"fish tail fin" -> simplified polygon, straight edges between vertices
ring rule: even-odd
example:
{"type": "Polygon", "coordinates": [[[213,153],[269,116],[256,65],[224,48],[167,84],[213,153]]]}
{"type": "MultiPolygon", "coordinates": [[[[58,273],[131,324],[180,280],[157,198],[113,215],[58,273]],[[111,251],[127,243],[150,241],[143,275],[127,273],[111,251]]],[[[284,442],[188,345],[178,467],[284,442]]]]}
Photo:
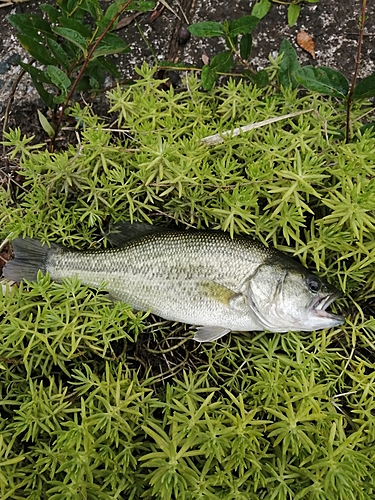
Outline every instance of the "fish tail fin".
{"type": "Polygon", "coordinates": [[[39,270],[44,274],[46,270],[47,255],[53,249],[43,244],[40,241],[29,238],[17,238],[12,243],[14,255],[14,259],[8,262],[3,269],[3,274],[6,279],[18,282],[24,279],[31,281],[35,281],[39,270]]]}

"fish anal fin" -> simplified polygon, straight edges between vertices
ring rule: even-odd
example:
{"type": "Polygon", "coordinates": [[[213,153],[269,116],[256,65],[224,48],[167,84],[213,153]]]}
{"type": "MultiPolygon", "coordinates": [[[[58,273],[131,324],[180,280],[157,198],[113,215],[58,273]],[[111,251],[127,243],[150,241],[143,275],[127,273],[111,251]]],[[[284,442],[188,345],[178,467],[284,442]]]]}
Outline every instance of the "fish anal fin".
{"type": "Polygon", "coordinates": [[[197,328],[197,330],[194,336],[194,340],[198,342],[212,342],[219,339],[225,335],[230,332],[230,329],[224,327],[212,326],[202,326],[197,328]]]}

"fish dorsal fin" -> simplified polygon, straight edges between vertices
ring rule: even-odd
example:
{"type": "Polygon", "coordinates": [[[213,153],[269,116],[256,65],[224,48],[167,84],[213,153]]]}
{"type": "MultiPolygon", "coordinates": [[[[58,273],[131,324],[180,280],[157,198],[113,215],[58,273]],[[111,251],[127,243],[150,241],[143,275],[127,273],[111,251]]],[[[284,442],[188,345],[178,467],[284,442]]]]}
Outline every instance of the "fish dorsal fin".
{"type": "Polygon", "coordinates": [[[162,232],[168,231],[168,229],[159,227],[144,223],[133,223],[126,221],[120,221],[116,223],[110,224],[108,230],[105,234],[105,236],[110,243],[114,246],[119,247],[124,246],[128,242],[135,239],[140,238],[147,235],[154,234],[158,234],[162,232]]]}

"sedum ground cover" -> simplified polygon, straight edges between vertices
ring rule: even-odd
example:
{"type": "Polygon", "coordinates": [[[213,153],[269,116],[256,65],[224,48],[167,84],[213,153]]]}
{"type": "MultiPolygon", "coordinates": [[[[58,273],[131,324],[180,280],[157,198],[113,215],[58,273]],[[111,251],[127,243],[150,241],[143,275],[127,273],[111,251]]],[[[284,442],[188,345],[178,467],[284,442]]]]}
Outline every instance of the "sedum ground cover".
{"type": "Polygon", "coordinates": [[[196,345],[187,326],[169,323],[108,301],[103,291],[86,288],[73,278],[61,284],[52,283],[47,276],[39,276],[38,282],[3,289],[0,305],[0,499],[45,499],[266,500],[374,499],[375,377],[374,263],[375,151],[369,129],[361,134],[362,117],[370,110],[365,103],[353,110],[353,141],[345,145],[342,136],[346,111],[338,101],[276,88],[259,89],[234,80],[210,93],[200,93],[198,80],[189,75],[184,91],[163,90],[148,66],[141,67],[139,80],[130,88],[108,92],[114,124],[111,128],[88,109],[70,111],[76,118],[80,142],[52,155],[44,145],[33,145],[18,131],[9,132],[6,142],[21,163],[24,182],[15,194],[6,189],[1,192],[1,238],[25,235],[84,249],[106,244],[101,234],[109,220],[133,220],[250,234],[295,256],[344,291],[337,307],[347,315],[345,326],[315,333],[232,333],[214,344],[196,345]],[[207,135],[299,110],[313,111],[252,131],[211,147],[199,143],[207,135]]]}

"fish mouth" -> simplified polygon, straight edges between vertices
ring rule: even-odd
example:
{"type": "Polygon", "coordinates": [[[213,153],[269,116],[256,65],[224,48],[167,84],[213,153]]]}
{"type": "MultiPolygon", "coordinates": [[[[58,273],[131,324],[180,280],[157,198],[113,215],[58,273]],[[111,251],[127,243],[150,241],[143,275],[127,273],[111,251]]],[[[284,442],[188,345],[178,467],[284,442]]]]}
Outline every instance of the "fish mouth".
{"type": "Polygon", "coordinates": [[[341,293],[337,291],[334,292],[319,298],[313,303],[312,308],[317,316],[330,319],[340,324],[344,322],[344,317],[341,315],[336,315],[326,309],[335,301],[335,300],[341,296],[341,293]]]}

